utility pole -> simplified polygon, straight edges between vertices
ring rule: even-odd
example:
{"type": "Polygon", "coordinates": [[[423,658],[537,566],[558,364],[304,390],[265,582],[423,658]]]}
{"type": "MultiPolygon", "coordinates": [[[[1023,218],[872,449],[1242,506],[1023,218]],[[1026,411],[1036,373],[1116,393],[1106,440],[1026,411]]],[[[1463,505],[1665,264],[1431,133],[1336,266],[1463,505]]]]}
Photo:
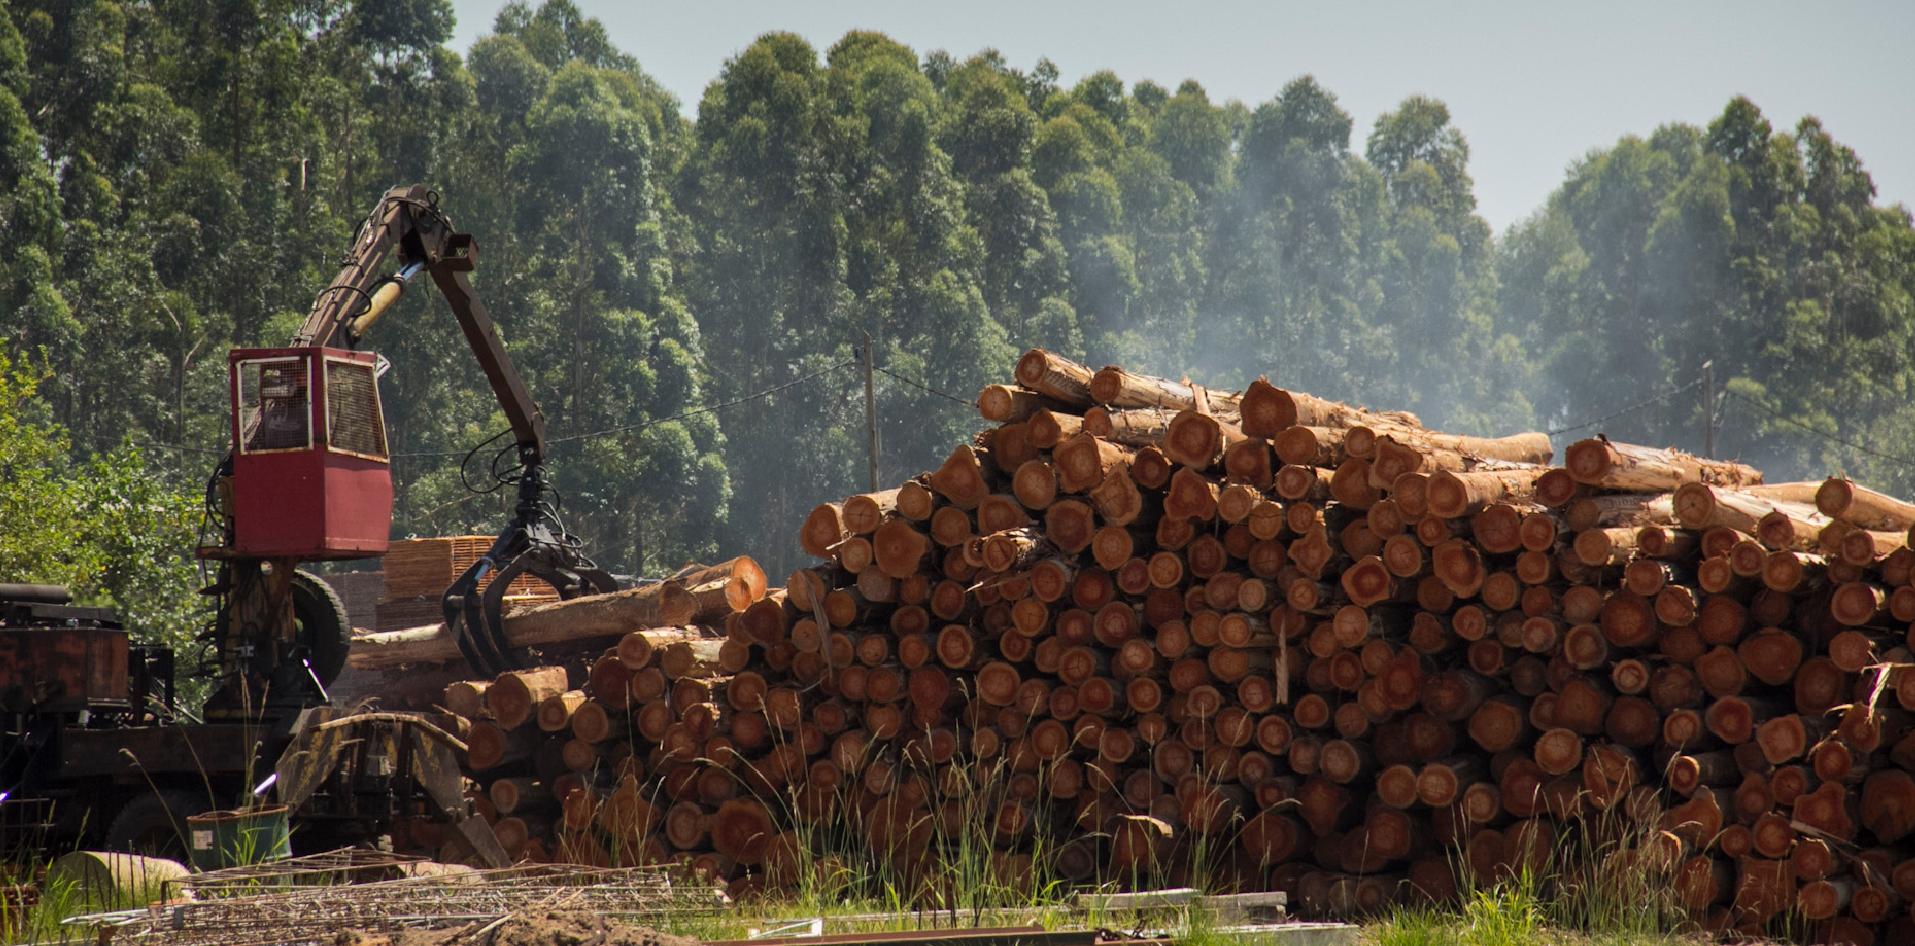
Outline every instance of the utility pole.
{"type": "Polygon", "coordinates": [[[1715,437],[1716,433],[1716,396],[1713,377],[1713,359],[1702,364],[1702,406],[1705,425],[1704,436],[1704,457],[1714,458],[1716,451],[1715,437]]]}
{"type": "Polygon", "coordinates": [[[867,332],[864,336],[863,356],[864,403],[866,416],[869,492],[878,492],[878,454],[879,446],[877,425],[875,415],[873,343],[871,335],[867,332]]]}

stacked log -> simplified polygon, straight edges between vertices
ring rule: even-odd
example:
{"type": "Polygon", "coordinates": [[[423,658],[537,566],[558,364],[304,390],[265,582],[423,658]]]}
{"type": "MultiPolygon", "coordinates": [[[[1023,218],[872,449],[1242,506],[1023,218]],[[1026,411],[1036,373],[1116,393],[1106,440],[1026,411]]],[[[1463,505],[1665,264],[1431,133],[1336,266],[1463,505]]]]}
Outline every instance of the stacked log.
{"type": "Polygon", "coordinates": [[[818,506],[799,533],[817,563],[707,630],[642,631],[605,656],[625,672],[592,673],[571,716],[604,712],[568,780],[507,781],[505,792],[551,800],[556,856],[688,858],[745,890],[789,883],[805,827],[848,826],[874,857],[935,894],[940,848],[959,836],[988,838],[1003,870],[1080,882],[1182,882],[1194,869],[1250,889],[1285,889],[1301,911],[1346,915],[1552,864],[1565,845],[1651,877],[1707,929],[1753,932],[1794,914],[1832,941],[1902,943],[1915,935],[1915,672],[1908,655],[1915,612],[1915,507],[1844,481],[1770,485],[1750,466],[1595,438],[1569,445],[1558,467],[1546,436],[1464,437],[1429,430],[1413,415],[1338,404],[1256,380],[1239,393],[1080,364],[1039,349],[1020,358],[1014,383],[985,388],[977,404],[992,428],[898,488],[818,506]]]}
{"type": "MultiPolygon", "coordinates": [[[[644,583],[612,593],[561,601],[554,597],[508,609],[502,623],[507,645],[526,661],[579,666],[632,629],[714,623],[762,598],[767,592],[765,571],[750,556],[740,556],[712,566],[691,566],[669,579],[644,583]]],[[[356,633],[344,673],[332,686],[333,695],[345,704],[372,697],[391,709],[424,709],[437,703],[449,684],[471,684],[458,678],[463,653],[454,632],[441,622],[393,630],[356,633]]],[[[464,715],[476,702],[446,706],[464,715]]]]}
{"type": "MultiPolygon", "coordinates": [[[[720,626],[692,626],[635,629],[583,666],[547,666],[504,673],[492,681],[464,681],[445,688],[445,707],[468,716],[465,761],[477,813],[491,822],[502,846],[513,859],[608,865],[691,860],[715,876],[730,876],[736,863],[711,845],[710,837],[755,836],[755,825],[769,816],[748,807],[720,815],[750,782],[731,770],[735,764],[760,758],[769,732],[739,706],[761,709],[774,688],[788,700],[791,689],[768,687],[762,675],[745,668],[763,657],[720,626]]],[[[455,861],[469,855],[458,838],[432,837],[445,845],[432,853],[455,861]]]]}

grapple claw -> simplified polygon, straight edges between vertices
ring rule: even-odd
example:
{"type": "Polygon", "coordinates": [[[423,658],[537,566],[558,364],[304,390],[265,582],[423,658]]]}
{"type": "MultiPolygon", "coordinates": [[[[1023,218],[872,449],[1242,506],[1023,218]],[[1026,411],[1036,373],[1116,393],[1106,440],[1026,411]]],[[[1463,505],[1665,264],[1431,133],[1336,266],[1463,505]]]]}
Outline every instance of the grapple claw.
{"type": "Polygon", "coordinates": [[[618,590],[614,578],[566,544],[531,543],[523,530],[511,530],[496,541],[493,548],[467,569],[447,592],[443,602],[448,626],[453,627],[461,652],[476,672],[494,675],[526,665],[519,648],[513,648],[503,629],[503,599],[511,583],[527,573],[551,586],[562,600],[618,590]]]}

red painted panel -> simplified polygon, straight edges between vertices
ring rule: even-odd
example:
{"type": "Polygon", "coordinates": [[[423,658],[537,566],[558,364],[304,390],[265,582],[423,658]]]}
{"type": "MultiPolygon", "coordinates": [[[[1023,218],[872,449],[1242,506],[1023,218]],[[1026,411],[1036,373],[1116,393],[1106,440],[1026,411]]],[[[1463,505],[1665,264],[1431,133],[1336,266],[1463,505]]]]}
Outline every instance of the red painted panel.
{"type": "Polygon", "coordinates": [[[229,388],[233,400],[232,437],[239,442],[243,409],[241,372],[243,362],[289,357],[301,359],[307,367],[310,445],[262,452],[237,451],[234,460],[235,551],[252,556],[315,559],[354,558],[381,554],[387,549],[391,525],[392,495],[389,466],[384,460],[330,450],[327,443],[325,372],[315,369],[326,357],[371,365],[373,354],[320,348],[236,349],[229,357],[229,388]]]}
{"type": "Polygon", "coordinates": [[[354,552],[361,555],[379,555],[387,551],[391,525],[393,495],[389,467],[386,463],[343,454],[327,454],[324,474],[327,503],[323,543],[329,549],[354,552]]]}
{"type": "Polygon", "coordinates": [[[72,711],[103,705],[124,705],[128,699],[128,632],[95,628],[0,628],[0,700],[18,708],[72,711]]]}

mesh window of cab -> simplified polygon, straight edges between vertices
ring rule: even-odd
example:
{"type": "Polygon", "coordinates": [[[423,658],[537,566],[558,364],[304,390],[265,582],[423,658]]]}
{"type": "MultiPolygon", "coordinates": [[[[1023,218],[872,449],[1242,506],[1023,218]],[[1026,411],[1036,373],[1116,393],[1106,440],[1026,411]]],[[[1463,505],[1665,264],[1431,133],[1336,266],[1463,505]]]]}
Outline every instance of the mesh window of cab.
{"type": "Polygon", "coordinates": [[[375,368],[369,364],[328,360],[326,364],[327,434],[329,448],[334,450],[383,459],[388,451],[377,394],[375,368]]]}
{"type": "Polygon", "coordinates": [[[308,367],[303,358],[278,358],[243,361],[239,366],[240,442],[242,451],[247,453],[310,448],[311,441],[308,367]]]}

